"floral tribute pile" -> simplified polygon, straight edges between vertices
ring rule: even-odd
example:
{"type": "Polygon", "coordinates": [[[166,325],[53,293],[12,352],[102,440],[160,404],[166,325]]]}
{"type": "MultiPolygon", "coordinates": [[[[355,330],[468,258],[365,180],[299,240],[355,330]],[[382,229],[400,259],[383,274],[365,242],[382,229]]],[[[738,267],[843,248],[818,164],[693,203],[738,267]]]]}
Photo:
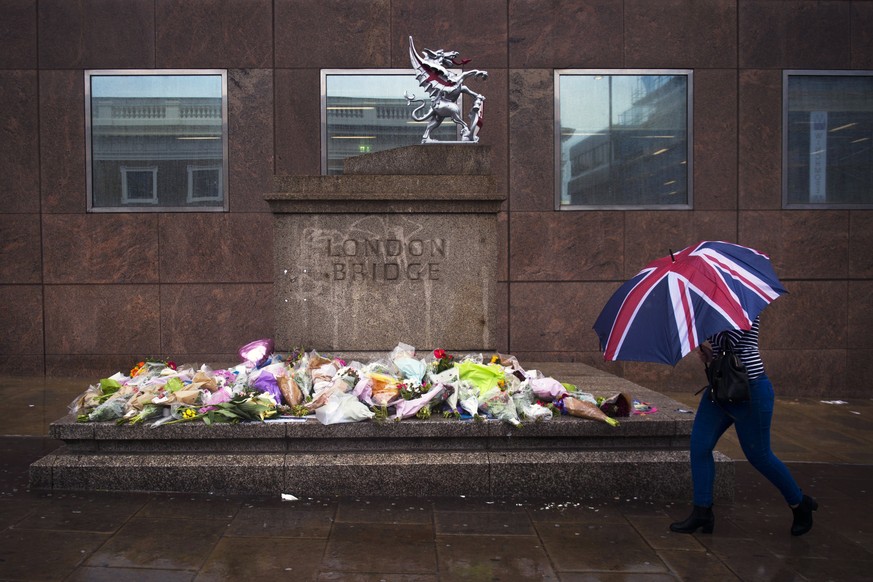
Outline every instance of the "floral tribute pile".
{"type": "Polygon", "coordinates": [[[554,415],[567,414],[618,425],[616,418],[634,413],[634,403],[623,393],[609,398],[597,397],[534,370],[525,371],[514,356],[472,354],[457,358],[441,349],[419,358],[414,347],[401,343],[388,355],[365,364],[325,356],[313,351],[295,350],[289,354],[274,353],[272,340],[264,339],[247,344],[238,350],[243,363],[227,369],[175,365],[172,361],[149,359],[137,363],[128,374],[118,373],[91,386],[71,403],[70,410],[80,422],[114,421],[119,424],[147,424],[154,427],[164,424],[199,421],[207,424],[292,419],[312,415],[323,424],[376,420],[428,419],[433,413],[459,419],[497,419],[519,427],[524,422],[552,419],[554,415]]]}

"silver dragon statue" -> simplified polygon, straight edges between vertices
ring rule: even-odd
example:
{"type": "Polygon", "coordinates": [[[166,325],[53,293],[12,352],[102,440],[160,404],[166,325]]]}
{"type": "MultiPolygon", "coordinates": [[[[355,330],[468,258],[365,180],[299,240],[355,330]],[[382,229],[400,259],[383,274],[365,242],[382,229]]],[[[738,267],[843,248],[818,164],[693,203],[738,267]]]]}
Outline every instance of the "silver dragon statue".
{"type": "Polygon", "coordinates": [[[411,35],[409,41],[409,54],[416,78],[429,97],[418,99],[414,94],[406,93],[407,105],[418,102],[422,103],[411,114],[414,120],[420,122],[426,121],[427,125],[421,143],[434,143],[440,141],[430,138],[431,132],[438,128],[445,119],[449,118],[461,128],[461,141],[474,143],[479,141],[478,132],[482,125],[483,119],[485,97],[469,89],[464,82],[471,77],[487,80],[488,73],[480,70],[473,70],[457,73],[451,70],[467,64],[470,59],[456,60],[460,54],[456,51],[432,50],[425,48],[422,54],[417,53],[411,35]],[[463,120],[458,102],[463,93],[475,99],[469,114],[469,124],[463,120]]]}

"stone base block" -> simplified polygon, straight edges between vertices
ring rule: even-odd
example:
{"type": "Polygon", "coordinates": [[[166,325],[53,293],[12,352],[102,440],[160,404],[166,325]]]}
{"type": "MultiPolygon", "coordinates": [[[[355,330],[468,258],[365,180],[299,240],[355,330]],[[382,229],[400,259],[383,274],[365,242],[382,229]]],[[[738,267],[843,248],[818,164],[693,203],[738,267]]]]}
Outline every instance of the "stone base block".
{"type": "MultiPolygon", "coordinates": [[[[31,465],[31,486],[39,489],[205,492],[220,494],[273,494],[288,493],[298,496],[465,496],[470,497],[570,499],[616,497],[647,499],[688,499],[692,493],[688,454],[683,451],[430,452],[262,454],[75,454],[64,447],[31,465]]],[[[733,499],[734,468],[731,460],[716,452],[717,470],[715,496],[722,501],[733,499]]]]}

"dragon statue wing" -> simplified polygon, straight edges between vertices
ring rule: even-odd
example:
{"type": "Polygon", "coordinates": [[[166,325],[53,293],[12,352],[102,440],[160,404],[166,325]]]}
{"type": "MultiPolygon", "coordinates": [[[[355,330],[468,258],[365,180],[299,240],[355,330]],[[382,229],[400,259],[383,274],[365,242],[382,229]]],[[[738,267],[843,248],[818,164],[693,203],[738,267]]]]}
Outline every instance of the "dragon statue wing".
{"type": "Polygon", "coordinates": [[[409,53],[412,66],[416,73],[415,77],[418,81],[420,86],[424,88],[427,94],[431,97],[454,86],[456,82],[453,74],[449,71],[439,62],[428,57],[419,55],[414,46],[413,39],[410,35],[409,40],[409,53]]]}

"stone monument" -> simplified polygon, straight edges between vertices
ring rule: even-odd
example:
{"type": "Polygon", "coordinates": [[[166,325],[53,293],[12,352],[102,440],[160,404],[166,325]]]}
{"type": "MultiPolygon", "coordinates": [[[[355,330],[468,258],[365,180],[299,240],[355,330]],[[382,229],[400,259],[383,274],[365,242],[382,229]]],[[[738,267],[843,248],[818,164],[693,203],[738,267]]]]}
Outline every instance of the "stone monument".
{"type": "Polygon", "coordinates": [[[278,351],[301,347],[337,353],[386,352],[402,341],[423,350],[439,347],[455,351],[491,351],[496,348],[497,216],[504,197],[496,191],[490,168],[490,147],[473,144],[428,144],[368,154],[348,159],[340,176],[276,176],[274,192],[265,196],[274,214],[275,343],[278,351]]]}

